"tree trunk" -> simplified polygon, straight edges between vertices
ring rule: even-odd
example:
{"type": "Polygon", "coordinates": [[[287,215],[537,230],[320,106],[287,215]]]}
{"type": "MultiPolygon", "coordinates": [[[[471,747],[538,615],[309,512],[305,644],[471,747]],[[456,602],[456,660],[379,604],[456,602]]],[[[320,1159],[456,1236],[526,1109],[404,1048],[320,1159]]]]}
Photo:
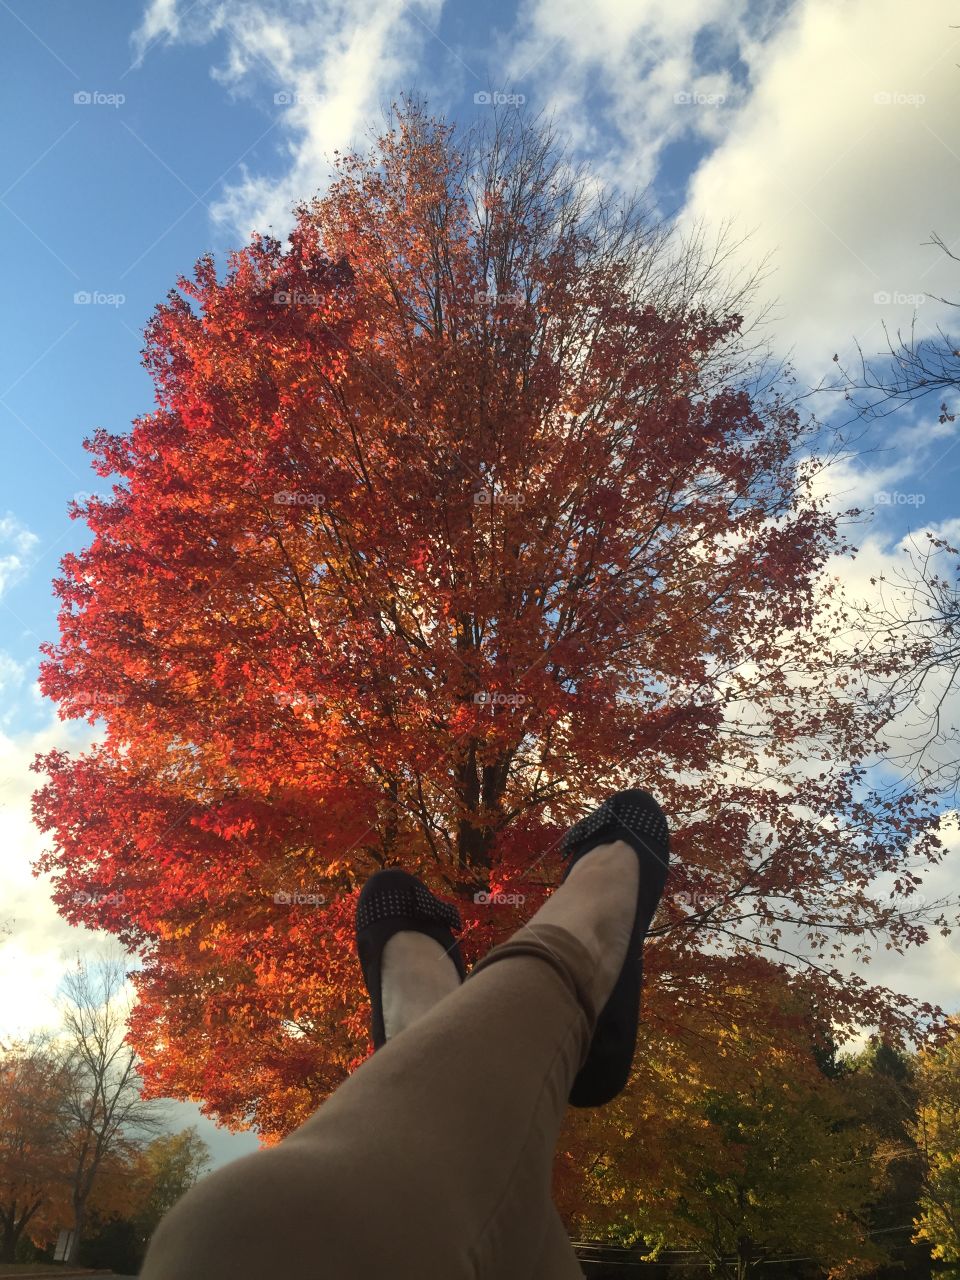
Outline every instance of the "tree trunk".
{"type": "Polygon", "coordinates": [[[4,1228],[0,1241],[0,1262],[13,1263],[15,1259],[16,1246],[19,1239],[20,1232],[4,1228]]]}
{"type": "Polygon", "coordinates": [[[469,815],[460,819],[458,824],[457,841],[458,864],[461,869],[476,868],[489,869],[491,865],[491,850],[495,842],[502,813],[500,807],[509,771],[509,758],[505,757],[490,765],[483,765],[478,771],[476,742],[471,742],[466,757],[457,766],[455,771],[458,797],[472,810],[469,815]],[[474,816],[482,808],[488,816],[483,821],[474,816]]]}
{"type": "Polygon", "coordinates": [[[18,1219],[15,1202],[9,1213],[0,1213],[0,1262],[14,1263],[17,1246],[29,1222],[40,1206],[42,1199],[38,1197],[29,1209],[24,1209],[18,1219]]]}
{"type": "Polygon", "coordinates": [[[78,1260],[81,1238],[85,1217],[85,1203],[74,1203],[74,1214],[73,1237],[67,1257],[65,1261],[71,1264],[76,1264],[78,1260]]]}

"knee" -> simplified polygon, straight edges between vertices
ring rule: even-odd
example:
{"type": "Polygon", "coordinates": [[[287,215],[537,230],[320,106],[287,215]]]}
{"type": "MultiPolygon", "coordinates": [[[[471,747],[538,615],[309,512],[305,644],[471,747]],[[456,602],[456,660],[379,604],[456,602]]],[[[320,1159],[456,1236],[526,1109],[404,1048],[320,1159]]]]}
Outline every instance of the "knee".
{"type": "Polygon", "coordinates": [[[314,1250],[309,1246],[316,1215],[316,1168],[311,1179],[300,1176],[296,1154],[272,1149],[248,1155],[208,1175],[176,1203],[159,1224],[151,1240],[140,1280],[251,1280],[260,1280],[276,1271],[282,1259],[284,1276],[292,1280],[316,1273],[314,1250]]]}

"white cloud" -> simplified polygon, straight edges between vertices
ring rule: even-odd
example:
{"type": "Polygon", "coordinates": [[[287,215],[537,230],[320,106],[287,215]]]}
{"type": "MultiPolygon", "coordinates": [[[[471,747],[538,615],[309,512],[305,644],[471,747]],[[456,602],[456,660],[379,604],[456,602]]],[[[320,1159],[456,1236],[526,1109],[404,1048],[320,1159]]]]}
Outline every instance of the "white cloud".
{"type": "Polygon", "coordinates": [[[160,38],[173,39],[179,34],[180,26],[177,14],[177,0],[152,0],[146,10],[140,26],[134,34],[132,40],[136,53],[136,59],[138,64],[148,47],[160,38]]]}
{"type": "MultiPolygon", "coordinates": [[[[882,942],[876,944],[869,965],[858,967],[858,972],[869,981],[887,986],[896,991],[939,1005],[949,1011],[960,1011],[960,934],[956,930],[944,938],[936,929],[928,928],[929,940],[920,947],[909,949],[901,955],[886,949],[882,942]]],[[[958,868],[960,861],[960,833],[954,813],[943,817],[940,832],[945,848],[944,857],[938,865],[925,871],[922,892],[911,901],[914,909],[924,909],[944,899],[956,902],[960,883],[958,868]]],[[[951,915],[956,916],[955,904],[951,915]]]]}
{"type": "Polygon", "coordinates": [[[273,119],[278,143],[289,159],[281,176],[254,173],[240,163],[241,181],[227,186],[211,207],[214,218],[245,241],[254,230],[282,235],[292,226],[291,207],[296,201],[311,197],[328,182],[334,151],[347,149],[379,117],[382,98],[396,96],[439,20],[443,0],[385,0],[373,7],[362,0],[251,0],[213,10],[187,6],[180,12],[174,0],[153,0],[133,41],[139,56],[160,34],[166,42],[206,43],[216,36],[226,40],[226,60],[210,72],[228,91],[262,102],[266,120],[273,119]],[[286,95],[279,104],[274,95],[286,95]]]}
{"type": "Polygon", "coordinates": [[[807,0],[796,8],[796,18],[760,53],[754,66],[755,86],[724,141],[696,171],[682,222],[734,218],[742,230],[757,229],[744,249],[754,261],[777,250],[768,287],[781,301],[783,325],[801,376],[813,383],[834,375],[833,353],[850,359],[855,335],[868,358],[886,349],[881,322],[894,332],[917,312],[917,336],[934,333],[938,321],[948,328],[955,317],[931,297],[960,295],[960,274],[939,249],[924,244],[935,230],[952,241],[960,184],[953,124],[960,77],[955,64],[960,35],[949,27],[956,18],[949,0],[931,0],[920,23],[895,0],[854,0],[840,7],[828,0],[807,0]]]}
{"type": "Polygon", "coordinates": [[[21,687],[25,679],[28,668],[26,663],[19,662],[6,653],[0,650],[0,708],[0,729],[5,729],[18,716],[18,706],[12,695],[21,687]]]}
{"type": "Polygon", "coordinates": [[[28,768],[36,753],[59,747],[76,748],[90,740],[90,728],[84,724],[55,722],[40,732],[11,737],[0,733],[0,848],[4,849],[0,869],[0,901],[4,902],[0,922],[8,933],[0,937],[0,1037],[23,1034],[34,1028],[55,1025],[58,1020],[54,1000],[63,973],[76,953],[92,954],[111,940],[106,935],[71,926],[60,918],[51,900],[49,878],[34,878],[29,867],[45,846],[45,839],[33,823],[29,799],[42,780],[28,768]]]}
{"type": "MultiPolygon", "coordinates": [[[[839,512],[856,507],[871,515],[875,522],[902,530],[905,526],[917,529],[925,510],[929,488],[946,451],[960,435],[955,425],[937,423],[935,410],[928,409],[914,422],[905,422],[902,415],[884,420],[883,447],[866,448],[857,453],[855,440],[849,452],[840,455],[818,470],[811,480],[811,492],[815,497],[825,499],[832,511],[839,512]]],[[[873,437],[867,436],[865,443],[869,446],[873,437]]]]}
{"type": "Polygon", "coordinates": [[[955,323],[956,316],[933,298],[960,296],[960,267],[928,243],[934,230],[953,241],[960,180],[954,124],[959,34],[951,0],[931,0],[920,20],[896,0],[799,0],[794,4],[708,1],[672,4],[659,0],[604,0],[586,7],[571,0],[532,0],[506,41],[510,87],[525,91],[532,106],[554,110],[561,130],[604,178],[614,185],[644,187],[656,177],[668,146],[683,139],[711,150],[692,176],[678,226],[689,233],[700,219],[711,229],[730,222],[730,244],[747,237],[728,265],[753,268],[772,255],[755,307],[778,302],[776,335],[782,350],[790,349],[801,377],[813,384],[836,377],[835,352],[849,359],[857,336],[868,358],[886,349],[881,322],[906,331],[916,310],[918,337],[955,323]],[[693,101],[675,102],[679,92],[693,101]]]}
{"type": "Polygon", "coordinates": [[[0,651],[0,694],[7,694],[11,689],[19,687],[24,680],[27,668],[26,664],[18,662],[7,654],[0,651]]]}
{"type": "Polygon", "coordinates": [[[34,534],[11,513],[7,512],[4,516],[0,517],[0,597],[4,594],[8,587],[23,577],[27,570],[27,562],[30,554],[39,541],[38,537],[34,534]]]}
{"type": "Polygon", "coordinates": [[[667,3],[662,0],[639,0],[631,5],[609,0],[585,7],[574,0],[535,0],[525,8],[519,26],[503,44],[510,51],[506,64],[511,87],[526,91],[531,104],[555,112],[559,126],[577,150],[590,156],[592,167],[613,185],[645,187],[654,178],[665,147],[682,139],[700,139],[713,144],[727,135],[736,108],[750,94],[742,69],[762,57],[773,32],[792,22],[791,8],[775,0],[761,5],[744,0],[667,3]]]}
{"type": "MultiPolygon", "coordinates": [[[[600,0],[589,8],[569,0],[531,0],[483,57],[499,87],[526,93],[529,113],[545,107],[597,176],[626,188],[650,184],[670,143],[692,139],[712,150],[692,177],[680,227],[732,225],[731,241],[751,233],[728,265],[753,269],[771,252],[771,269],[755,304],[779,300],[779,346],[790,349],[801,376],[813,383],[835,377],[834,351],[849,359],[857,336],[869,357],[885,348],[882,327],[908,326],[915,310],[920,336],[955,317],[932,296],[960,296],[960,269],[929,243],[932,230],[951,238],[960,178],[951,130],[958,73],[950,49],[960,44],[950,0],[932,0],[921,23],[896,0],[733,1],[600,0]]],[[[359,0],[243,0],[229,7],[151,0],[133,42],[139,54],[153,43],[225,43],[224,59],[211,73],[229,92],[260,100],[286,162],[280,174],[256,172],[240,162],[240,180],[226,187],[212,207],[215,219],[245,240],[253,229],[283,234],[291,226],[290,206],[326,185],[333,151],[352,146],[409,77],[421,83],[444,0],[388,1],[372,7],[359,0]],[[274,105],[275,92],[291,96],[288,105],[274,105]]],[[[446,47],[437,61],[477,88],[477,72],[446,47]]]]}

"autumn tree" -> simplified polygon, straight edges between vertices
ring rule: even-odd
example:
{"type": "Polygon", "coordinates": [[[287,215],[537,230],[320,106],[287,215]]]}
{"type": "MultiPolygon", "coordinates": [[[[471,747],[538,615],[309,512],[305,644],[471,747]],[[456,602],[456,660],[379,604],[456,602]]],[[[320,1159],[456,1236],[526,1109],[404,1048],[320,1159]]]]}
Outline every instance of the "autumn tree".
{"type": "Polygon", "coordinates": [[[812,1015],[808,993],[785,982],[774,964],[758,960],[735,971],[714,965],[701,1009],[685,1018],[681,1037],[667,1027],[645,1027],[637,1069],[638,1085],[584,1124],[571,1117],[564,1135],[584,1143],[574,1163],[587,1177],[560,1182],[558,1204],[575,1232],[631,1245],[645,1242],[648,1259],[662,1259],[665,1250],[695,1251],[715,1275],[742,1280],[772,1259],[811,1262],[833,1275],[867,1273],[887,1257],[865,1230],[865,1214],[874,1190],[874,1159],[878,1136],[866,1121],[859,1093],[844,1073],[823,1070],[831,1056],[829,1039],[812,1015]]]}
{"type": "Polygon", "coordinates": [[[911,1240],[913,1218],[917,1212],[923,1177],[923,1160],[914,1138],[918,1099],[914,1054],[875,1037],[861,1050],[844,1056],[843,1063],[861,1105],[861,1117],[876,1136],[874,1155],[875,1187],[864,1217],[870,1228],[896,1255],[900,1268],[912,1274],[926,1276],[929,1272],[929,1251],[911,1240]]]}
{"type": "MultiPolygon", "coordinates": [[[[898,328],[894,339],[884,322],[882,326],[886,348],[870,357],[865,356],[861,344],[856,342],[860,369],[848,370],[840,366],[836,389],[842,389],[858,415],[870,421],[885,417],[911,403],[934,395],[940,398],[938,421],[940,425],[955,421],[956,417],[943,393],[948,393],[953,399],[960,390],[960,355],[957,338],[938,324],[936,335],[917,336],[916,313],[906,334],[898,328]]],[[[935,231],[927,243],[937,248],[954,263],[960,264],[960,256],[935,231]]],[[[960,308],[960,302],[934,295],[936,301],[953,308],[960,308]]],[[[917,293],[918,300],[926,301],[925,295],[917,293]]]]}
{"type": "Polygon", "coordinates": [[[340,156],[327,194],[300,205],[288,245],[261,234],[231,257],[223,279],[207,255],[155,311],[143,355],[158,402],[123,435],[98,429],[87,445],[113,492],[73,508],[92,533],[89,547],[61,560],[59,639],[46,647],[40,683],[63,715],[103,722],[103,737],[87,751],[40,756],[35,815],[50,844],[37,869],[54,876],[56,904],[66,919],[111,932],[142,958],[130,1031],[152,1093],[196,1098],[221,1118],[276,1138],[298,1124],[367,1052],[366,1012],[352,946],[352,908],[360,882],[379,865],[402,864],[462,904],[469,961],[525,919],[559,878],[558,842],[567,825],[616,784],[651,788],[670,815],[676,864],[651,947],[648,1017],[694,1021],[707,959],[720,952],[735,966],[759,954],[804,969],[840,1029],[868,1020],[901,1032],[937,1012],[847,973],[850,957],[866,963],[877,940],[902,950],[927,936],[910,900],[940,850],[933,793],[874,781],[869,766],[884,749],[873,682],[892,658],[844,648],[844,608],[826,562],[849,548],[843,526],[813,486],[830,457],[820,424],[802,422],[783,378],[745,344],[747,296],[700,236],[681,244],[634,201],[613,202],[567,160],[548,130],[513,117],[467,139],[407,101],[368,152],[340,156]],[[520,907],[476,903],[485,889],[510,889],[520,907]]]}
{"type": "Polygon", "coordinates": [[[925,1170],[916,1237],[930,1244],[933,1257],[941,1261],[953,1275],[960,1274],[960,1019],[954,1018],[951,1025],[952,1034],[949,1040],[937,1047],[929,1047],[920,1053],[917,1071],[920,1099],[915,1130],[916,1142],[924,1158],[925,1170]]]}
{"type": "Polygon", "coordinates": [[[181,1131],[158,1136],[147,1145],[140,1155],[140,1179],[149,1191],[138,1217],[145,1244],[161,1219],[173,1206],[206,1172],[210,1163],[209,1148],[193,1125],[181,1131]]]}
{"type": "Polygon", "coordinates": [[[11,1044],[0,1052],[0,1262],[14,1262],[19,1241],[27,1238],[62,1191],[67,1177],[66,1163],[59,1142],[59,1123],[68,1082],[60,1062],[47,1044],[36,1038],[32,1042],[11,1044]]]}
{"type": "Polygon", "coordinates": [[[113,1165],[121,1188],[124,1182],[123,1166],[134,1159],[146,1136],[162,1128],[162,1117],[156,1104],[142,1099],[135,1049],[128,1043],[125,1024],[128,1008],[123,992],[126,975],[122,955],[103,956],[94,965],[80,958],[65,977],[62,1007],[65,1031],[59,1045],[59,1059],[67,1083],[59,1115],[57,1142],[66,1159],[74,1231],[68,1263],[77,1261],[91,1199],[113,1165]]]}
{"type": "Polygon", "coordinates": [[[98,1182],[89,1214],[90,1227],[81,1246],[80,1259],[85,1266],[109,1267],[116,1271],[136,1273],[141,1267],[148,1243],[161,1218],[204,1173],[209,1165],[209,1150],[193,1125],[179,1132],[160,1134],[139,1150],[116,1162],[98,1182]],[[126,1196],[122,1199],[114,1191],[118,1174],[123,1177],[126,1196]]]}
{"type": "MultiPolygon", "coordinates": [[[[886,683],[891,717],[901,717],[900,736],[906,739],[896,764],[935,784],[955,801],[960,795],[960,713],[956,710],[960,683],[960,550],[927,530],[919,540],[908,542],[906,566],[873,580],[876,596],[862,611],[866,629],[896,649],[914,637],[924,637],[914,662],[898,662],[886,683]]],[[[867,356],[857,341],[858,368],[838,367],[838,378],[830,390],[842,390],[854,416],[870,426],[916,403],[922,413],[936,414],[936,431],[956,422],[960,391],[960,338],[938,323],[936,332],[918,335],[915,314],[907,334],[898,328],[894,337],[883,323],[885,348],[867,356]]],[[[951,265],[960,263],[960,258],[937,232],[928,243],[940,249],[951,265]]],[[[934,300],[952,308],[960,307],[956,299],[934,295],[934,300]]]]}

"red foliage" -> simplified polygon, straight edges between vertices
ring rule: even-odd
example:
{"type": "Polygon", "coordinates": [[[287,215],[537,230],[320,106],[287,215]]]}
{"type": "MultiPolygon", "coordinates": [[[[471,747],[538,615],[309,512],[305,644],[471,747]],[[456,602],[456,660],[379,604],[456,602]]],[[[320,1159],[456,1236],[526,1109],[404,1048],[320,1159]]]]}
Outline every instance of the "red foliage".
{"type": "Polygon", "coordinates": [[[157,387],[157,407],[121,436],[98,431],[88,444],[98,475],[119,477],[111,497],[76,508],[93,535],[88,549],[62,559],[60,641],[48,646],[40,683],[64,716],[105,721],[105,739],[84,754],[49,753],[34,811],[53,844],[37,869],[53,872],[64,917],[113,932],[144,957],[133,1033],[153,1092],[201,1097],[220,1116],[279,1135],[296,1125],[366,1052],[365,1009],[351,941],[357,886],[378,864],[403,864],[461,902],[470,960],[525,918],[560,874],[556,845],[566,825],[617,783],[649,787],[671,815],[677,863],[650,962],[652,1008],[678,1020],[711,951],[811,955],[823,1005],[841,1022],[878,1017],[905,1027],[917,1010],[833,972],[835,943],[875,929],[901,946],[924,932],[874,888],[877,876],[937,856],[927,797],[871,793],[862,763],[880,746],[868,654],[853,663],[831,655],[820,568],[842,545],[834,518],[806,491],[797,467],[802,424],[778,394],[759,400],[706,374],[739,332],[740,318],[647,296],[632,275],[646,238],[605,241],[600,223],[561,217],[546,173],[522,158],[475,209],[448,131],[408,109],[370,157],[346,156],[329,195],[301,208],[288,248],[265,236],[233,255],[223,282],[207,256],[154,313],[143,357],[157,387]],[[472,895],[484,889],[525,896],[522,906],[475,904],[472,895]],[[294,892],[324,896],[321,905],[275,902],[294,892]]]}

